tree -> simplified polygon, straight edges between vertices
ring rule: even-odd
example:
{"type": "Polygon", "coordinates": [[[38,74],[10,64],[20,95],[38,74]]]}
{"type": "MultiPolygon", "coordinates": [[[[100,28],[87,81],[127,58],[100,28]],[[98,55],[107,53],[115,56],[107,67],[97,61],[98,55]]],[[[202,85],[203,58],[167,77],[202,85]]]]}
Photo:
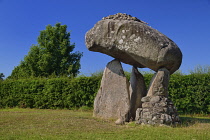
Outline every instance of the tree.
{"type": "Polygon", "coordinates": [[[3,77],[5,77],[3,73],[0,73],[0,81],[4,80],[3,79],[3,77]]]}
{"type": "Polygon", "coordinates": [[[63,76],[74,77],[79,73],[80,65],[80,60],[82,56],[82,53],[78,52],[71,53],[75,49],[75,44],[71,44],[70,41],[70,32],[67,32],[67,27],[66,25],[62,25],[58,22],[54,27],[50,25],[46,26],[46,30],[41,31],[39,36],[37,40],[38,41],[38,45],[33,45],[30,49],[29,53],[24,58],[17,67],[14,68],[10,77],[8,78],[15,78],[15,79],[31,77],[42,77],[57,76],[55,77],[63,76]]]}

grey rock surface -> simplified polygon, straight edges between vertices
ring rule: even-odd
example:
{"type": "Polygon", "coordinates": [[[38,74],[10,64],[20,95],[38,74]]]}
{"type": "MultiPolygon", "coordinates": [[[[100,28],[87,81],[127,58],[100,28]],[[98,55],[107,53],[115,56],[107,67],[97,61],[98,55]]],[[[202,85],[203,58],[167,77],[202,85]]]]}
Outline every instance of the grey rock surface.
{"type": "Polygon", "coordinates": [[[159,69],[158,71],[153,77],[151,81],[147,95],[147,96],[162,95],[167,97],[168,95],[168,88],[170,76],[170,72],[166,69],[164,68],[159,69]]]}
{"type": "Polygon", "coordinates": [[[142,108],[138,108],[136,112],[136,119],[135,119],[137,124],[141,124],[158,125],[172,125],[180,123],[180,120],[177,111],[172,102],[170,99],[164,96],[152,96],[149,100],[145,100],[142,105],[142,108]]]}
{"type": "Polygon", "coordinates": [[[115,123],[117,125],[124,125],[125,123],[125,122],[124,118],[120,118],[116,120],[115,123]]]}
{"type": "Polygon", "coordinates": [[[111,56],[118,59],[122,62],[141,68],[146,67],[156,71],[161,68],[164,67],[170,71],[170,74],[174,73],[180,66],[182,61],[182,53],[178,47],[173,41],[163,34],[142,22],[141,20],[133,18],[131,16],[120,14],[114,16],[110,16],[96,23],[94,27],[87,32],[85,37],[86,41],[87,48],[91,51],[100,52],[111,56]]]}
{"type": "Polygon", "coordinates": [[[143,75],[139,72],[137,68],[133,67],[132,70],[130,80],[130,114],[131,120],[135,120],[136,112],[137,108],[141,108],[142,107],[142,103],[141,99],[145,96],[146,96],[147,91],[143,75]]]}
{"type": "Polygon", "coordinates": [[[97,94],[94,101],[94,111],[93,116],[96,117],[106,119],[118,119],[118,121],[116,121],[116,124],[120,124],[129,119],[130,101],[129,87],[129,83],[127,79],[124,74],[121,64],[118,60],[114,60],[108,63],[104,71],[101,83],[101,85],[97,94]]]}

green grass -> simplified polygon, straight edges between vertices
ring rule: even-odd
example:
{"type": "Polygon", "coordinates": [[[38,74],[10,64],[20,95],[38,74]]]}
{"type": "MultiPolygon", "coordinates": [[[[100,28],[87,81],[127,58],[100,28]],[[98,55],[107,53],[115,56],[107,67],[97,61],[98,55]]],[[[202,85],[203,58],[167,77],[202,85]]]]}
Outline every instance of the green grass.
{"type": "Polygon", "coordinates": [[[85,111],[81,110],[77,111],[67,110],[50,110],[28,109],[21,109],[16,108],[12,109],[0,109],[0,140],[14,140],[19,139],[23,140],[36,139],[58,140],[56,139],[67,140],[79,140],[83,139],[98,140],[125,140],[129,139],[140,140],[138,139],[147,140],[160,140],[164,139],[169,140],[206,140],[210,139],[210,116],[202,117],[184,116],[182,117],[183,123],[182,125],[174,128],[170,127],[163,127],[145,126],[137,125],[133,122],[120,126],[114,124],[114,121],[106,121],[98,119],[92,117],[92,111],[85,111]]]}

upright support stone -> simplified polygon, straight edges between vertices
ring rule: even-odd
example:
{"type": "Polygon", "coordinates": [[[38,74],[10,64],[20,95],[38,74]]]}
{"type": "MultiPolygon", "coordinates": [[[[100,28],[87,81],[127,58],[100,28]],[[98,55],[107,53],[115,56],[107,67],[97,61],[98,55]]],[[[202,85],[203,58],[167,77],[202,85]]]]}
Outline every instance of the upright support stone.
{"type": "Polygon", "coordinates": [[[153,77],[150,84],[149,90],[147,96],[142,98],[142,108],[138,108],[136,112],[136,123],[139,124],[162,125],[169,125],[176,124],[180,122],[178,114],[176,109],[174,105],[170,99],[168,97],[168,92],[169,76],[169,72],[167,69],[163,68],[159,70],[158,71],[153,77]]]}
{"type": "Polygon", "coordinates": [[[168,97],[168,87],[170,75],[170,73],[166,68],[162,68],[158,70],[158,71],[153,77],[151,81],[147,95],[148,96],[163,96],[168,97]]]}
{"type": "Polygon", "coordinates": [[[130,108],[130,100],[129,87],[129,83],[125,75],[124,74],[121,63],[117,60],[116,59],[108,63],[104,71],[102,79],[100,88],[96,96],[94,103],[94,111],[93,116],[105,119],[120,119],[115,123],[121,124],[125,121],[128,121],[129,112],[130,108]]]}
{"type": "Polygon", "coordinates": [[[140,73],[136,67],[133,67],[132,70],[130,81],[130,100],[131,98],[130,105],[130,114],[131,120],[135,120],[136,114],[136,112],[137,108],[141,108],[142,107],[142,103],[141,101],[142,97],[146,96],[146,93],[147,91],[143,75],[140,73]]]}

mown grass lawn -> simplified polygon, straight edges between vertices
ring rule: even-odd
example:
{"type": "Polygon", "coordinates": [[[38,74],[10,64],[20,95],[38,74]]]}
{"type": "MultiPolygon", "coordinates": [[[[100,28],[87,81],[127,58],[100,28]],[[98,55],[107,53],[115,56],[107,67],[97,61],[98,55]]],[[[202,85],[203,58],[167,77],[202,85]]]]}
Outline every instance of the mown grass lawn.
{"type": "Polygon", "coordinates": [[[21,109],[16,108],[12,109],[0,109],[0,140],[14,140],[19,139],[23,140],[44,139],[55,140],[59,139],[64,140],[79,140],[83,139],[98,140],[125,140],[129,139],[140,140],[163,140],[161,139],[170,140],[210,140],[210,117],[196,118],[198,117],[186,116],[182,116],[183,124],[180,126],[174,128],[170,127],[165,127],[143,126],[137,125],[133,122],[125,125],[119,126],[114,124],[114,121],[106,121],[98,119],[92,117],[92,111],[84,111],[62,110],[50,110],[28,109],[21,109]]]}

